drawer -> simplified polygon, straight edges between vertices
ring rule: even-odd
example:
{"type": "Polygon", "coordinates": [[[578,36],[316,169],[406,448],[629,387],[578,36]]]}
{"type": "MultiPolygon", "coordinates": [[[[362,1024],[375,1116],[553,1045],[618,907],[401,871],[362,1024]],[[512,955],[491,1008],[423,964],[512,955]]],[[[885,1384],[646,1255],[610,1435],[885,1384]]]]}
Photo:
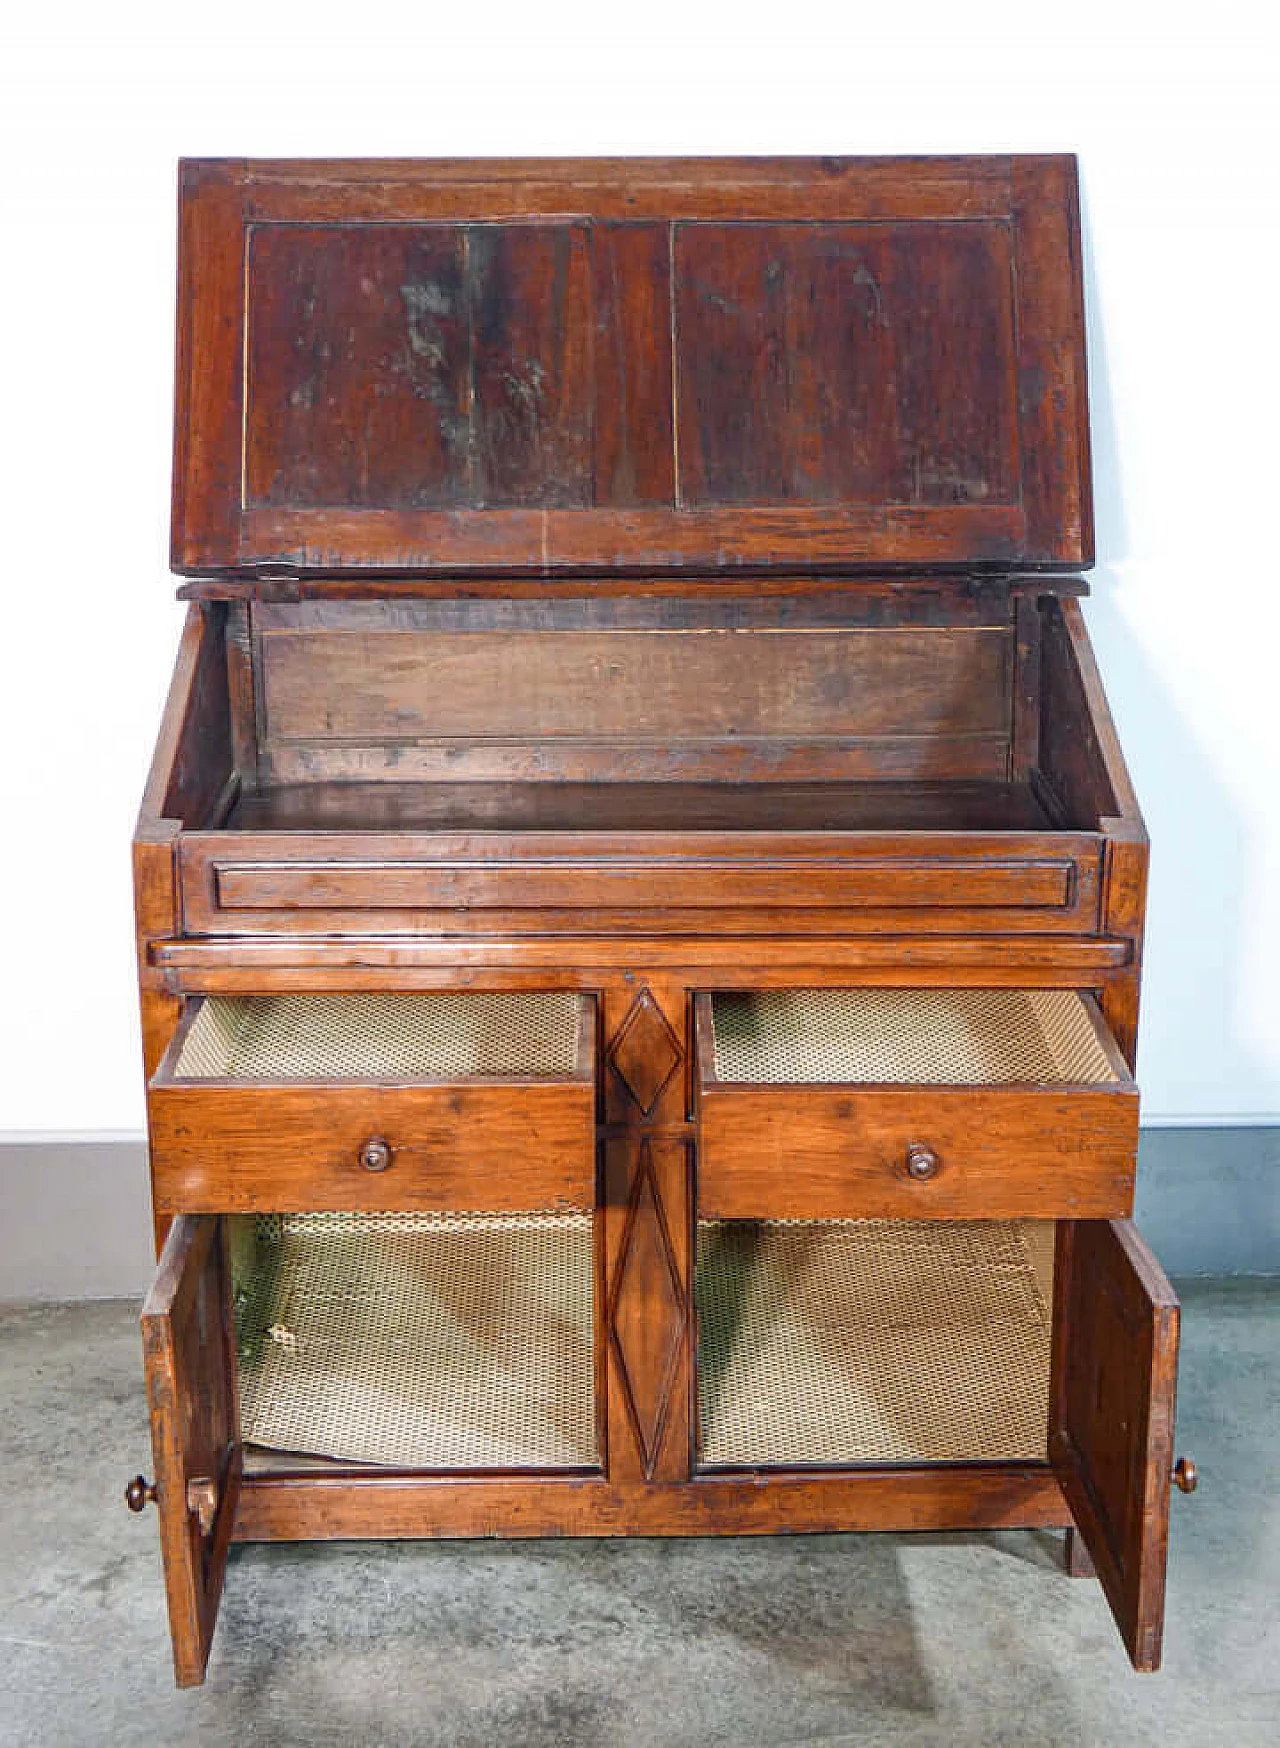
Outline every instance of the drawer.
{"type": "Polygon", "coordinates": [[[699,1212],[705,1218],[1092,1218],[1128,1215],[1132,1206],[1138,1127],[1138,1091],[1092,997],[1067,990],[853,989],[700,995],[696,1007],[699,1121],[699,1212]]]}
{"type": "Polygon", "coordinates": [[[594,1206],[595,1007],[593,998],[572,993],[321,994],[202,998],[192,1003],[149,1087],[149,1110],[157,1211],[276,1211],[296,1209],[508,1210],[594,1206]]]}

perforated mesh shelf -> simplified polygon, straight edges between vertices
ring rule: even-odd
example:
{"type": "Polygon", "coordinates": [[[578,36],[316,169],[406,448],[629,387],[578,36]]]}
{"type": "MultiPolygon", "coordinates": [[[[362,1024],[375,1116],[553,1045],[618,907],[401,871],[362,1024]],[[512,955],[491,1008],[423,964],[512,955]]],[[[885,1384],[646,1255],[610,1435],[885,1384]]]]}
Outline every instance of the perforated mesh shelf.
{"type": "Polygon", "coordinates": [[[869,1082],[979,1084],[1018,1082],[1110,1082],[1117,1079],[1080,996],[1068,990],[928,989],[867,989],[841,990],[808,989],[714,996],[715,1075],[726,1082],[869,1082]]]}
{"type": "Polygon", "coordinates": [[[699,1226],[696,1289],[699,1318],[699,1390],[702,1466],[791,1466],[964,1461],[1043,1460],[1046,1454],[1054,1228],[1052,1222],[710,1221],[699,1226]]]}
{"type": "Polygon", "coordinates": [[[316,994],[206,999],[189,1032],[173,1071],[178,1078],[294,1079],[369,1078],[443,1080],[467,1078],[570,1078],[575,1071],[581,998],[571,992],[497,994],[448,992],[436,994],[316,994]]]}
{"type": "Polygon", "coordinates": [[[417,1468],[583,1467],[596,1465],[592,1339],[592,1218],[577,1214],[328,1214],[243,1217],[231,1222],[243,1436],[252,1445],[311,1456],[417,1468]]]}

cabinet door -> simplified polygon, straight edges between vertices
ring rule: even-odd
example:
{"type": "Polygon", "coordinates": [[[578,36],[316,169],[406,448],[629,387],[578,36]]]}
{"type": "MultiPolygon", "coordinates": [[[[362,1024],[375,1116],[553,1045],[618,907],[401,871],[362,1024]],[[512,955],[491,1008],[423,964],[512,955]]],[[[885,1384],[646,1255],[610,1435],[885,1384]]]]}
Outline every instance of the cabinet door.
{"type": "Polygon", "coordinates": [[[1141,1671],[1159,1667],[1162,1637],[1179,1327],[1178,1299],[1153,1255],[1128,1220],[1061,1222],[1058,1239],[1055,1331],[1049,1453],[1077,1525],[1089,1551],[1133,1663],[1141,1671]]]}
{"type": "Polygon", "coordinates": [[[239,1440],[236,1357],[224,1229],[221,1217],[181,1215],[172,1224],[141,1319],[156,1475],[156,1491],[176,1678],[181,1687],[202,1682],[216,1621],[239,1494],[242,1456],[239,1440]]]}

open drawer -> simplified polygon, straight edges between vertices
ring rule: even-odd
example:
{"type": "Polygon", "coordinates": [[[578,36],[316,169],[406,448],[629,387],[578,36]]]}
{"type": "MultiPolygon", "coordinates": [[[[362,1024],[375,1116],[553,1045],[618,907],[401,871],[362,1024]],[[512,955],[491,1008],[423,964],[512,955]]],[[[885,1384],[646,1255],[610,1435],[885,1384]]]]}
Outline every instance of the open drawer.
{"type": "Polygon", "coordinates": [[[594,1205],[595,1011],[593,998],[570,992],[499,994],[453,993],[273,995],[193,1000],[149,1086],[149,1111],[157,1212],[397,1209],[412,1210],[590,1208],[594,1205]]]}
{"type": "Polygon", "coordinates": [[[1138,1127],[1138,1091],[1092,997],[1067,990],[865,988],[701,995],[697,999],[700,1215],[705,1218],[1088,1218],[1127,1215],[1132,1206],[1138,1127]]]}

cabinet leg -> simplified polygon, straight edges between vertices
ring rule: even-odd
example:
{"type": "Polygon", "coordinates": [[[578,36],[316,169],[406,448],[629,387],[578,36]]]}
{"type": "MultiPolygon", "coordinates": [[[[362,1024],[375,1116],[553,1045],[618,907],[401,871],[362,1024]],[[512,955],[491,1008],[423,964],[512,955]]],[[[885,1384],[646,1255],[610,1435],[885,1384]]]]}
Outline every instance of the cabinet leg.
{"type": "Polygon", "coordinates": [[[1073,1527],[1065,1531],[1064,1564],[1068,1576],[1075,1578],[1095,1578],[1097,1574],[1092,1559],[1078,1530],[1073,1527]]]}

